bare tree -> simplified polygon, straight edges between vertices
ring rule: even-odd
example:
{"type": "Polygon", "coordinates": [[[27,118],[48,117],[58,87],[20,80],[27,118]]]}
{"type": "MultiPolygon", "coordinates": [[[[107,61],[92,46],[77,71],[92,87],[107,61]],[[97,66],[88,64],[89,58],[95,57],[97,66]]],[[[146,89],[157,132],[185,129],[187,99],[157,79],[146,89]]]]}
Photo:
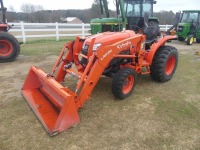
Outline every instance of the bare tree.
{"type": "Polygon", "coordinates": [[[36,22],[40,22],[39,23],[45,22],[45,17],[46,15],[44,9],[42,5],[35,5],[35,12],[33,14],[34,20],[32,21],[36,22]]]}
{"type": "Polygon", "coordinates": [[[35,11],[40,11],[44,10],[43,6],[41,5],[35,5],[34,8],[35,6],[35,11]]]}
{"type": "Polygon", "coordinates": [[[8,11],[12,12],[16,12],[13,6],[11,4],[8,9],[8,11]]]}
{"type": "Polygon", "coordinates": [[[27,14],[26,19],[27,22],[43,22],[42,18],[43,19],[44,18],[43,15],[42,11],[44,10],[43,6],[39,5],[34,5],[29,3],[25,3],[21,5],[21,11],[26,13],[27,14]],[[36,12],[38,13],[35,13],[36,12]]]}
{"type": "Polygon", "coordinates": [[[60,22],[61,15],[59,10],[57,11],[58,10],[54,10],[54,12],[53,10],[51,14],[52,18],[52,22],[60,22]]]}
{"type": "Polygon", "coordinates": [[[27,13],[31,13],[35,12],[35,6],[33,4],[27,3],[25,3],[21,5],[21,11],[27,13]]]}
{"type": "Polygon", "coordinates": [[[21,11],[25,13],[26,13],[26,22],[31,22],[31,17],[30,13],[33,13],[35,11],[34,6],[34,5],[29,3],[25,3],[21,5],[21,11]]]}
{"type": "Polygon", "coordinates": [[[100,5],[100,1],[98,0],[94,0],[93,4],[92,5],[90,10],[91,12],[91,18],[94,18],[98,16],[100,17],[101,15],[100,5]]]}
{"type": "Polygon", "coordinates": [[[159,12],[154,12],[154,17],[157,17],[159,20],[160,24],[164,24],[162,25],[169,24],[173,24],[173,19],[175,15],[172,11],[161,11],[159,12]]]}

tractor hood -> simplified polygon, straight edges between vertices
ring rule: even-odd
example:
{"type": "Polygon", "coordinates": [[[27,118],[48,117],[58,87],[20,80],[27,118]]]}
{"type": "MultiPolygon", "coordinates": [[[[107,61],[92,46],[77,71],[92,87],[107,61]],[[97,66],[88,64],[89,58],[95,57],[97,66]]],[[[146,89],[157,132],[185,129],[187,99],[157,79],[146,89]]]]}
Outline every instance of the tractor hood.
{"type": "Polygon", "coordinates": [[[191,25],[191,23],[179,23],[178,25],[176,34],[180,37],[182,37],[186,38],[188,35],[190,31],[191,25]]]}
{"type": "Polygon", "coordinates": [[[136,35],[134,31],[130,30],[125,30],[127,31],[117,32],[106,32],[93,35],[86,39],[83,47],[84,49],[84,46],[89,46],[93,39],[95,39],[94,43],[94,47],[97,46],[96,49],[95,49],[96,51],[98,46],[98,49],[101,45],[101,47],[104,46],[113,44],[124,39],[131,38],[129,37],[134,37],[136,35]]]}
{"type": "Polygon", "coordinates": [[[122,23],[122,18],[95,18],[91,20],[90,23],[91,24],[110,24],[108,25],[112,24],[115,24],[122,23]]]}
{"type": "Polygon", "coordinates": [[[191,26],[191,23],[190,22],[187,22],[183,23],[179,23],[178,26],[191,26]]]}

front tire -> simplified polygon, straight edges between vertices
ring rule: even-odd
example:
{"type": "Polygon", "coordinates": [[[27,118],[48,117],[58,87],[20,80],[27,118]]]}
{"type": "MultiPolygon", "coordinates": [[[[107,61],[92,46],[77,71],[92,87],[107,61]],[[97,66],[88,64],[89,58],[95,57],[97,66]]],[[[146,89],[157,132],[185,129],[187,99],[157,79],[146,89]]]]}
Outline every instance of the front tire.
{"type": "Polygon", "coordinates": [[[124,69],[119,70],[115,76],[114,77],[112,83],[112,88],[111,88],[113,95],[117,98],[122,100],[126,98],[131,95],[134,89],[134,87],[136,80],[136,73],[133,69],[127,68],[122,68],[124,69]]]}
{"type": "Polygon", "coordinates": [[[0,62],[10,62],[15,60],[18,56],[20,52],[20,45],[16,38],[12,35],[6,32],[0,32],[0,62]]]}
{"type": "Polygon", "coordinates": [[[165,82],[171,79],[173,76],[176,70],[178,62],[178,52],[176,48],[171,46],[163,46],[159,48],[154,57],[150,68],[150,74],[152,79],[158,82],[165,82]]]}
{"type": "Polygon", "coordinates": [[[192,45],[192,44],[194,41],[194,36],[193,35],[189,35],[187,39],[187,45],[192,45]]]}

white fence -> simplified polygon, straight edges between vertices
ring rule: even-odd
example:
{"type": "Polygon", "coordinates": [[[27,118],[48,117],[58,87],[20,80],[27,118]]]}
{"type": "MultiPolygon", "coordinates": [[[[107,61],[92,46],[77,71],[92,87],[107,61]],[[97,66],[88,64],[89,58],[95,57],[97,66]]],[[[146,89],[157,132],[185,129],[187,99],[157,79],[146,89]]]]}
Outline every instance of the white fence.
{"type": "MultiPolygon", "coordinates": [[[[80,36],[84,37],[91,34],[88,32],[90,29],[90,24],[83,24],[85,23],[79,24],[75,24],[57,23],[25,23],[22,22],[18,23],[9,23],[9,25],[13,25],[9,32],[11,32],[16,38],[21,39],[22,39],[23,43],[26,43],[27,39],[30,38],[52,37],[55,37],[56,41],[59,41],[60,37],[64,37],[63,36],[67,37],[80,35],[80,36]]],[[[170,25],[160,25],[160,27],[161,31],[165,31],[172,26],[170,25]]]]}
{"type": "Polygon", "coordinates": [[[171,25],[159,25],[160,27],[161,32],[162,31],[166,31],[171,27],[173,26],[171,25]]]}
{"type": "Polygon", "coordinates": [[[22,39],[23,43],[26,43],[28,37],[29,38],[33,38],[50,37],[55,37],[56,40],[59,41],[60,37],[67,36],[75,36],[80,35],[84,37],[88,35],[90,35],[88,31],[90,30],[90,26],[91,25],[82,23],[83,24],[75,24],[57,23],[25,23],[22,22],[18,23],[9,23],[7,24],[14,26],[8,31],[10,32],[18,39],[22,39]]]}

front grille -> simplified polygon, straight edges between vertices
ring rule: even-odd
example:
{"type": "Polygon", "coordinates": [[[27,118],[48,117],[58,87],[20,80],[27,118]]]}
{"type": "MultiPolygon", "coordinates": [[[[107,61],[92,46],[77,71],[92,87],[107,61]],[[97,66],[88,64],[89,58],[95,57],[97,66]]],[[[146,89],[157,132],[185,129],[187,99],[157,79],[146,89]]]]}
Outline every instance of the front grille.
{"type": "Polygon", "coordinates": [[[111,31],[113,31],[111,27],[111,25],[102,25],[102,32],[111,31]]]}
{"type": "Polygon", "coordinates": [[[178,28],[178,32],[182,32],[183,30],[183,26],[179,26],[178,28]]]}

